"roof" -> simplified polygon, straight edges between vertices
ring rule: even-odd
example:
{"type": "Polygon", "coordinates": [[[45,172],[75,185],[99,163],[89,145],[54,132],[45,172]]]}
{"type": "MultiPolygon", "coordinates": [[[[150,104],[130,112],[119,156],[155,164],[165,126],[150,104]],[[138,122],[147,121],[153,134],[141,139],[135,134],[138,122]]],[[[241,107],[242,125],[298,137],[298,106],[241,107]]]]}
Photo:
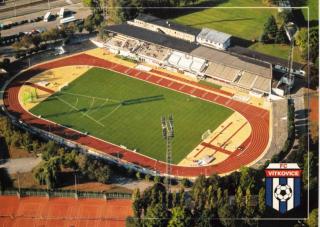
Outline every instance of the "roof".
{"type": "Polygon", "coordinates": [[[219,43],[224,43],[229,39],[231,38],[231,35],[218,31],[212,29],[204,28],[203,28],[197,37],[202,39],[209,40],[212,42],[219,43]]]}
{"type": "Polygon", "coordinates": [[[168,28],[182,32],[190,34],[196,36],[200,33],[201,30],[196,28],[191,27],[179,24],[172,21],[170,21],[156,17],[146,14],[139,14],[135,19],[139,20],[153,24],[164,27],[168,28]]]}
{"type": "MultiPolygon", "coordinates": [[[[239,54],[247,56],[251,58],[252,58],[268,62],[272,64],[273,65],[280,65],[286,67],[287,67],[288,63],[289,62],[285,59],[283,59],[276,57],[264,54],[250,49],[238,46],[233,46],[228,49],[228,51],[239,54]]],[[[302,69],[304,66],[305,65],[295,62],[293,62],[293,68],[296,69],[302,69]]]]}
{"type": "Polygon", "coordinates": [[[137,39],[152,43],[172,49],[178,50],[184,52],[189,53],[198,47],[199,46],[194,43],[192,43],[176,38],[157,32],[152,31],[124,23],[124,24],[115,25],[109,26],[105,29],[108,31],[121,34],[137,39]]]}
{"type": "Polygon", "coordinates": [[[272,77],[272,69],[270,64],[269,63],[253,59],[247,57],[234,54],[227,52],[222,51],[207,47],[201,46],[199,46],[199,47],[192,51],[191,54],[198,57],[203,58],[212,62],[225,65],[230,66],[237,69],[242,70],[256,74],[260,76],[265,77],[271,79],[272,77]]]}

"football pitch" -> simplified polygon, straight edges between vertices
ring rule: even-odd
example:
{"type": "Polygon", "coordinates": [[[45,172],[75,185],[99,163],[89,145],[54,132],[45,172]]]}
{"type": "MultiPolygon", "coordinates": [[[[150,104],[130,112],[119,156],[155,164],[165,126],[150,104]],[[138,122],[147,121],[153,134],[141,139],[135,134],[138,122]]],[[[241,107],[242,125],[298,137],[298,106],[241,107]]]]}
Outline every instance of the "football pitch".
{"type": "Polygon", "coordinates": [[[209,129],[212,131],[218,127],[221,123],[231,115],[234,111],[225,107],[205,101],[142,81],[100,68],[92,68],[84,74],[65,87],[31,109],[32,113],[60,124],[83,132],[87,132],[91,135],[118,145],[123,145],[132,150],[136,149],[137,152],[148,156],[155,159],[165,161],[165,152],[166,148],[164,139],[162,138],[161,121],[161,116],[168,116],[173,113],[175,129],[175,137],[173,141],[173,152],[172,159],[173,163],[177,164],[201,142],[201,135],[209,129]]]}

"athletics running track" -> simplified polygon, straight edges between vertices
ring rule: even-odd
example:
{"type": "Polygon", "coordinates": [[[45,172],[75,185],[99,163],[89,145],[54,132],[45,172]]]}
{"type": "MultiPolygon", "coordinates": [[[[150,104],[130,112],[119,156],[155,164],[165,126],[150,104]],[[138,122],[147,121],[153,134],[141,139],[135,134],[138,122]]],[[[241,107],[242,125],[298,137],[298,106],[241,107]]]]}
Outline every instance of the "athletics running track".
{"type": "Polygon", "coordinates": [[[84,135],[71,129],[68,129],[45,120],[37,118],[32,115],[21,106],[18,100],[18,95],[20,87],[30,78],[46,70],[64,66],[77,65],[87,65],[110,69],[128,76],[142,80],[201,98],[233,109],[243,115],[251,125],[252,131],[250,136],[241,146],[246,148],[243,151],[237,150],[225,160],[217,164],[209,166],[193,167],[185,167],[172,165],[172,175],[178,176],[193,177],[197,176],[201,174],[208,175],[215,173],[219,174],[228,173],[236,170],[255,161],[264,151],[267,147],[269,138],[269,111],[231,99],[231,94],[228,98],[228,93],[224,92],[222,96],[204,89],[200,86],[196,88],[185,84],[185,81],[174,81],[167,77],[161,77],[111,62],[85,54],[77,55],[38,65],[23,72],[18,76],[7,86],[4,96],[4,103],[8,111],[13,115],[24,122],[43,130],[49,131],[57,135],[111,155],[117,153],[121,153],[123,161],[138,164],[139,166],[155,170],[165,174],[166,168],[166,163],[148,157],[131,151],[93,137],[84,135]]]}

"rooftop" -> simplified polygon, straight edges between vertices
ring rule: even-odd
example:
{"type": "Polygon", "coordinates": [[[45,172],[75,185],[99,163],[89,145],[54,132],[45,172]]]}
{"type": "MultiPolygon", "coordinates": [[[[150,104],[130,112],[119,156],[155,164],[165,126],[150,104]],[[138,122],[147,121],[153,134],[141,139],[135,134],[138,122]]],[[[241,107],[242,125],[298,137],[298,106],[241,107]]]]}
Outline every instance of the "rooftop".
{"type": "Polygon", "coordinates": [[[199,38],[212,41],[216,43],[225,43],[229,38],[230,40],[231,35],[221,32],[212,29],[204,28],[203,28],[199,34],[198,37],[199,38]]]}
{"type": "Polygon", "coordinates": [[[245,56],[242,56],[222,51],[207,47],[201,46],[199,46],[199,47],[192,51],[191,54],[198,57],[203,58],[212,62],[225,65],[230,66],[237,69],[246,71],[267,78],[271,79],[272,77],[272,71],[271,66],[269,63],[249,58],[245,56]]]}
{"type": "Polygon", "coordinates": [[[123,34],[130,37],[152,43],[172,49],[178,50],[187,53],[189,53],[198,47],[199,46],[194,43],[192,43],[160,33],[152,31],[138,27],[130,25],[126,23],[121,24],[109,26],[105,30],[110,31],[116,33],[123,34]]]}
{"type": "Polygon", "coordinates": [[[168,28],[193,35],[196,36],[200,33],[201,30],[196,28],[191,27],[179,24],[172,21],[170,21],[152,16],[147,14],[139,14],[135,19],[139,20],[160,26],[168,28]]]}

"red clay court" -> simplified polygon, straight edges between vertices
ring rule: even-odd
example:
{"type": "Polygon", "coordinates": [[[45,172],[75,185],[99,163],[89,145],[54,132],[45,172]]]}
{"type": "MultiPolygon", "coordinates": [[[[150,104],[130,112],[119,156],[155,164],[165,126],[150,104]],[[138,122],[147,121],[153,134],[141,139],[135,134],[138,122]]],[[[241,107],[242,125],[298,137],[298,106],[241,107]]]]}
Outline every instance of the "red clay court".
{"type": "Polygon", "coordinates": [[[44,119],[39,119],[32,115],[21,106],[18,99],[19,88],[31,77],[47,70],[63,66],[80,65],[87,65],[109,69],[122,74],[160,86],[197,97],[212,102],[228,107],[238,112],[246,118],[250,125],[252,130],[251,134],[247,140],[240,146],[245,149],[235,151],[225,160],[215,165],[195,167],[185,167],[172,165],[172,174],[176,176],[193,177],[197,176],[201,174],[208,175],[215,173],[221,174],[231,172],[236,170],[255,161],[264,151],[267,147],[269,139],[269,113],[267,110],[234,100],[227,94],[220,95],[216,92],[212,92],[204,90],[203,86],[194,86],[194,84],[187,85],[186,81],[172,80],[170,76],[162,77],[115,63],[85,54],[81,54],[38,65],[23,72],[12,81],[5,90],[4,99],[4,103],[10,114],[23,121],[28,124],[43,130],[50,131],[55,134],[83,145],[94,148],[106,154],[121,153],[123,162],[135,163],[140,166],[158,171],[165,174],[167,164],[109,143],[90,136],[85,136],[76,131],[50,122],[44,119]]]}
{"type": "Polygon", "coordinates": [[[131,200],[123,199],[112,200],[92,199],[55,198],[37,197],[24,197],[19,199],[17,196],[0,196],[0,227],[22,227],[31,227],[35,226],[40,227],[65,227],[112,227],[125,226],[125,221],[127,216],[132,215],[131,204],[132,204],[131,200]]]}

